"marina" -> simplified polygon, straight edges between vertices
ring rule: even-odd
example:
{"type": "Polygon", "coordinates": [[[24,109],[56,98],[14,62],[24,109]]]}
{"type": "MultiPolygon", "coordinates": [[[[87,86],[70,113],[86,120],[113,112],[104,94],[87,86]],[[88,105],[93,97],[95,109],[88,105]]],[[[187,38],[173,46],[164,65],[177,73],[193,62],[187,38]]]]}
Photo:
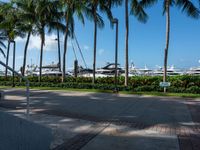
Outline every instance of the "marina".
{"type": "MultiPolygon", "coordinates": [[[[146,64],[144,67],[145,68],[141,68],[135,67],[133,63],[132,63],[129,68],[129,77],[136,76],[163,76],[163,68],[159,66],[157,66],[154,68],[148,68],[146,64]]],[[[169,76],[188,75],[200,75],[200,66],[198,67],[194,67],[187,69],[181,69],[177,68],[173,65],[167,68],[167,75],[169,76]]],[[[115,73],[115,64],[113,63],[106,63],[106,65],[100,68],[97,68],[95,73],[96,77],[114,77],[115,73]]],[[[59,71],[59,64],[55,64],[53,63],[49,65],[47,65],[42,67],[42,76],[48,76],[61,77],[63,72],[59,71]]],[[[92,77],[93,75],[93,70],[89,68],[85,68],[81,66],[78,66],[77,69],[77,76],[80,77],[92,77]]],[[[29,65],[28,64],[27,69],[25,72],[25,76],[39,76],[39,67],[36,65],[29,65]]],[[[125,76],[125,69],[118,64],[117,67],[117,75],[120,76],[125,76]]],[[[71,76],[71,77],[75,75],[75,73],[74,69],[70,69],[66,72],[66,76],[71,76]]],[[[4,70],[0,70],[0,76],[5,76],[5,72],[4,70]]],[[[10,76],[13,74],[10,72],[8,72],[8,76],[10,76]]],[[[19,69],[18,73],[21,73],[19,69]]]]}

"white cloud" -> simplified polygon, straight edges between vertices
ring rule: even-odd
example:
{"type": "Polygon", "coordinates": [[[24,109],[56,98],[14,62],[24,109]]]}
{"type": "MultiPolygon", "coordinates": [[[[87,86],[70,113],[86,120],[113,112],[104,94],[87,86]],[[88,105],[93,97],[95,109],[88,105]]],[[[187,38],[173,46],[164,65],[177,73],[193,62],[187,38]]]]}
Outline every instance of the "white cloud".
{"type": "MultiPolygon", "coordinates": [[[[56,51],[58,47],[56,46],[58,46],[57,43],[57,36],[56,34],[52,34],[50,35],[45,35],[45,42],[44,51],[56,51]]],[[[41,46],[41,41],[40,36],[31,36],[30,39],[28,47],[28,49],[33,50],[40,50],[41,46]]],[[[25,44],[27,37],[26,37],[23,39],[19,37],[17,37],[16,40],[17,43],[23,43],[25,44]]],[[[64,38],[62,41],[62,37],[60,43],[62,49],[64,42],[64,38]]],[[[70,39],[68,39],[68,47],[72,47],[72,45],[70,41],[70,39]]],[[[85,48],[87,49],[90,48],[86,46],[85,48]]]]}
{"type": "MultiPolygon", "coordinates": [[[[53,51],[57,50],[57,41],[55,39],[58,37],[54,34],[50,35],[46,35],[45,38],[45,42],[44,51],[53,51]]],[[[30,50],[35,49],[40,50],[41,45],[41,41],[40,36],[31,36],[29,45],[29,49],[32,49],[30,50]]]]}
{"type": "Polygon", "coordinates": [[[98,52],[98,53],[100,56],[106,51],[103,49],[99,49],[98,52]]]}

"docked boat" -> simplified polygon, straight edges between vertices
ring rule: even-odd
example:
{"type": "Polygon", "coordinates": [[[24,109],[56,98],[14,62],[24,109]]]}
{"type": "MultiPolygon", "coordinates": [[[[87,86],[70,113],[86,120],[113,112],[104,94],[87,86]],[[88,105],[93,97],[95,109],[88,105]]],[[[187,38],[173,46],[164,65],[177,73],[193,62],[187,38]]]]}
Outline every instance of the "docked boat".
{"type": "Polygon", "coordinates": [[[200,75],[200,67],[193,67],[195,68],[190,68],[190,70],[186,72],[186,74],[191,75],[200,75]]]}
{"type": "MultiPolygon", "coordinates": [[[[182,75],[185,73],[179,69],[176,69],[173,64],[171,67],[167,68],[167,75],[170,76],[182,75]]],[[[158,69],[154,71],[153,70],[153,75],[156,76],[162,76],[164,72],[163,69],[164,68],[159,67],[159,69],[158,69]]]]}
{"type": "Polygon", "coordinates": [[[130,67],[129,68],[129,74],[130,78],[132,76],[149,76],[153,74],[153,70],[148,68],[145,64],[145,67],[143,68],[139,68],[135,67],[134,63],[132,62],[130,67]]]}
{"type": "MultiPolygon", "coordinates": [[[[52,76],[57,77],[62,76],[62,73],[63,72],[59,71],[59,64],[54,64],[52,63],[51,65],[47,65],[42,67],[42,76],[52,76]]],[[[28,74],[34,76],[39,76],[39,68],[37,67],[32,71],[31,70],[31,74],[28,74]]],[[[66,72],[66,76],[71,76],[73,75],[69,72],[66,72]]]]}
{"type": "MultiPolygon", "coordinates": [[[[79,75],[77,76],[84,77],[92,77],[93,71],[92,69],[86,68],[81,67],[83,66],[78,66],[78,67],[77,71],[78,70],[77,74],[79,75]]],[[[74,74],[74,71],[72,71],[72,74],[74,74]]]]}
{"type": "MultiPolygon", "coordinates": [[[[101,77],[108,76],[109,77],[110,76],[114,76],[115,74],[115,63],[108,63],[107,65],[103,67],[96,70],[96,75],[101,77]]],[[[124,73],[124,71],[120,66],[118,63],[117,68],[117,72],[119,76],[121,74],[124,73]]]]}
{"type": "MultiPolygon", "coordinates": [[[[115,63],[107,63],[107,65],[101,68],[97,68],[95,75],[97,78],[100,77],[113,77],[115,74],[115,63]]],[[[93,70],[91,69],[79,67],[78,72],[78,76],[87,77],[93,77],[93,70]]],[[[120,66],[118,63],[117,70],[118,75],[122,75],[120,74],[124,73],[124,71],[120,66]]]]}
{"type": "Polygon", "coordinates": [[[137,69],[137,71],[138,75],[143,76],[141,75],[146,76],[152,76],[153,74],[153,70],[148,68],[145,64],[145,66],[146,67],[137,69]]]}

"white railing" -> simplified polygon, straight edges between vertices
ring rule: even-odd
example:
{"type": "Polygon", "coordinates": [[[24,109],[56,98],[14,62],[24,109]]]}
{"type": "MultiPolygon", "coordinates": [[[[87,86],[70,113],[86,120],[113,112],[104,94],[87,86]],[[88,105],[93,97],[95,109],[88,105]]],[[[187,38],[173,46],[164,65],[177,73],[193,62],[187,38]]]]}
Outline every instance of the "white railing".
{"type": "Polygon", "coordinates": [[[13,72],[18,76],[24,80],[26,81],[26,90],[27,104],[27,108],[26,113],[28,118],[29,118],[30,110],[30,103],[29,96],[30,98],[29,84],[29,80],[28,79],[17,72],[10,67],[6,65],[6,64],[1,61],[0,60],[0,65],[4,66],[4,67],[13,72]]]}

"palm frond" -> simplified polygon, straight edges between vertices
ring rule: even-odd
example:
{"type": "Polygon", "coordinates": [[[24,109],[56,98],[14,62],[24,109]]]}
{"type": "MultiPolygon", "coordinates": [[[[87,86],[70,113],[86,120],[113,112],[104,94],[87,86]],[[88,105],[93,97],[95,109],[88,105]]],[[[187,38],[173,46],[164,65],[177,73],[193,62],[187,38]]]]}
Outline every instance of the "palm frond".
{"type": "Polygon", "coordinates": [[[153,6],[156,2],[157,3],[158,0],[142,0],[139,2],[142,7],[145,8],[153,6]]]}
{"type": "Polygon", "coordinates": [[[131,3],[131,14],[132,14],[141,22],[146,23],[146,22],[148,18],[148,16],[144,10],[144,9],[140,2],[137,1],[139,0],[132,0],[131,3]]]}
{"type": "Polygon", "coordinates": [[[175,3],[178,7],[182,9],[182,12],[185,12],[189,17],[196,18],[196,19],[199,18],[199,11],[197,7],[195,7],[195,5],[189,0],[176,0],[175,3]]]}
{"type": "Polygon", "coordinates": [[[119,6],[122,5],[123,0],[107,0],[105,4],[106,4],[109,9],[110,9],[115,6],[119,6]]]}

